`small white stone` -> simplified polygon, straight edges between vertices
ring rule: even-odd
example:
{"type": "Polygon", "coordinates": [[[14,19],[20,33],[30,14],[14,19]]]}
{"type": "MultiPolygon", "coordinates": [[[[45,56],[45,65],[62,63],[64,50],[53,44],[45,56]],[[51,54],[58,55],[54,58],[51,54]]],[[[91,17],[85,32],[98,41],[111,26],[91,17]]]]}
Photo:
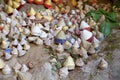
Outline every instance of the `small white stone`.
{"type": "Polygon", "coordinates": [[[26,51],[24,50],[19,50],[18,56],[20,57],[25,55],[26,53],[26,51]]]}
{"type": "Polygon", "coordinates": [[[16,26],[18,22],[16,20],[12,19],[11,26],[16,26]]]}
{"type": "Polygon", "coordinates": [[[7,17],[6,21],[8,24],[11,23],[12,20],[8,17],[7,17]]]}
{"type": "Polygon", "coordinates": [[[13,14],[15,16],[17,16],[19,13],[17,9],[14,9],[13,14]]]}
{"type": "Polygon", "coordinates": [[[17,70],[21,69],[22,65],[21,64],[17,62],[17,64],[16,62],[13,68],[16,70],[17,70]]]}
{"type": "Polygon", "coordinates": [[[54,19],[53,21],[52,19],[51,25],[56,25],[58,22],[58,20],[54,19]]]}
{"type": "Polygon", "coordinates": [[[94,37],[93,40],[93,44],[94,48],[98,48],[100,45],[100,41],[94,37]]]}
{"type": "Polygon", "coordinates": [[[101,42],[104,38],[104,37],[103,33],[102,33],[98,31],[96,33],[97,40],[98,38],[101,42]]]}
{"type": "Polygon", "coordinates": [[[24,48],[22,49],[26,50],[29,50],[30,48],[30,46],[27,42],[25,45],[24,43],[24,48]]]}
{"type": "Polygon", "coordinates": [[[106,60],[105,59],[101,59],[100,63],[99,64],[99,68],[103,69],[107,69],[108,68],[108,64],[106,60]]]}
{"type": "Polygon", "coordinates": [[[88,55],[86,49],[85,50],[82,46],[80,50],[80,55],[85,59],[89,58],[88,57],[88,55]]]}
{"type": "Polygon", "coordinates": [[[23,5],[27,2],[25,0],[21,0],[21,4],[23,5]]]}
{"type": "Polygon", "coordinates": [[[17,48],[13,47],[13,49],[11,53],[15,55],[18,55],[18,51],[17,48]]]}
{"type": "Polygon", "coordinates": [[[22,50],[23,48],[21,44],[18,44],[17,47],[18,50],[22,50]]]}
{"type": "Polygon", "coordinates": [[[60,78],[67,78],[68,74],[69,74],[68,69],[67,67],[62,67],[64,68],[61,68],[59,72],[60,78]]]}
{"type": "Polygon", "coordinates": [[[28,41],[30,42],[34,42],[37,38],[38,37],[28,37],[28,41]]]}
{"type": "Polygon", "coordinates": [[[40,14],[44,16],[48,15],[47,14],[46,11],[40,11],[40,14]]]}
{"type": "Polygon", "coordinates": [[[74,48],[78,49],[80,47],[77,40],[76,42],[75,40],[75,43],[73,45],[74,48]]]}
{"type": "Polygon", "coordinates": [[[2,31],[5,35],[8,35],[10,31],[10,29],[9,25],[5,25],[2,31]]]}
{"type": "Polygon", "coordinates": [[[42,24],[38,23],[38,24],[35,25],[39,27],[40,27],[40,29],[44,27],[42,24]]]}
{"type": "Polygon", "coordinates": [[[32,21],[28,19],[27,24],[30,25],[32,24],[32,21]]]}
{"type": "Polygon", "coordinates": [[[22,20],[22,18],[20,11],[18,15],[16,15],[16,20],[18,23],[21,18],[22,20]]]}
{"type": "Polygon", "coordinates": [[[27,17],[27,14],[24,12],[22,12],[22,17],[25,18],[27,17]]]}
{"type": "Polygon", "coordinates": [[[47,33],[43,31],[41,31],[40,36],[42,39],[48,38],[47,37],[47,33]]]}
{"type": "Polygon", "coordinates": [[[24,33],[26,36],[30,35],[30,30],[28,28],[24,28],[24,33]]]}
{"type": "Polygon", "coordinates": [[[42,45],[43,44],[43,40],[39,38],[38,38],[33,42],[38,45],[42,45]]]}
{"type": "Polygon", "coordinates": [[[72,46],[72,44],[68,41],[67,40],[64,44],[64,49],[70,49],[72,46]]]}
{"type": "Polygon", "coordinates": [[[12,55],[9,53],[4,53],[5,55],[5,60],[8,60],[12,58],[12,55]]]}
{"type": "Polygon", "coordinates": [[[7,14],[3,12],[0,12],[1,19],[6,21],[7,17],[7,14]]]}
{"type": "Polygon", "coordinates": [[[70,56],[69,55],[64,63],[64,67],[68,67],[68,70],[71,70],[75,69],[75,64],[73,58],[70,56]]]}
{"type": "Polygon", "coordinates": [[[56,58],[54,58],[49,61],[52,63],[56,63],[57,62],[56,58]]]}
{"type": "Polygon", "coordinates": [[[79,38],[78,37],[77,41],[80,46],[81,43],[81,39],[79,38]]]}
{"type": "Polygon", "coordinates": [[[8,47],[10,44],[10,42],[8,41],[2,41],[2,48],[8,48],[8,47]]]}
{"type": "Polygon", "coordinates": [[[58,51],[60,53],[64,51],[64,46],[61,44],[59,44],[56,49],[56,51],[58,51]]]}
{"type": "Polygon", "coordinates": [[[12,70],[9,65],[5,65],[5,66],[2,70],[3,74],[7,75],[11,73],[12,70]]]}
{"type": "Polygon", "coordinates": [[[80,58],[76,60],[76,65],[82,67],[84,65],[85,65],[82,59],[80,58]]]}
{"type": "Polygon", "coordinates": [[[60,27],[66,26],[66,24],[64,20],[65,19],[61,19],[58,23],[57,26],[60,27]]]}
{"type": "Polygon", "coordinates": [[[35,19],[35,17],[36,16],[32,15],[28,18],[31,19],[35,19]]]}
{"type": "Polygon", "coordinates": [[[31,34],[35,36],[40,36],[40,35],[42,32],[41,28],[39,26],[35,26],[34,23],[31,28],[31,34]]]}
{"type": "Polygon", "coordinates": [[[88,50],[92,44],[90,42],[83,40],[82,39],[82,44],[85,49],[88,50]]]}
{"type": "Polygon", "coordinates": [[[85,30],[81,31],[81,38],[82,40],[86,40],[86,41],[93,37],[92,31],[91,33],[90,31],[83,29],[85,30]]]}
{"type": "Polygon", "coordinates": [[[22,26],[26,26],[27,25],[25,21],[23,19],[22,21],[22,26]]]}
{"type": "Polygon", "coordinates": [[[71,26],[72,24],[71,20],[70,22],[69,20],[67,23],[68,26],[71,26]]]}
{"type": "Polygon", "coordinates": [[[81,11],[81,16],[80,14],[81,18],[82,20],[85,16],[86,15],[82,12],[84,11],[81,11]]]}
{"type": "Polygon", "coordinates": [[[50,22],[47,22],[45,23],[44,24],[45,27],[50,27],[50,22]]]}
{"type": "Polygon", "coordinates": [[[54,37],[51,33],[48,33],[48,38],[50,38],[50,39],[54,37]]]}
{"type": "Polygon", "coordinates": [[[16,40],[12,41],[12,45],[17,46],[18,44],[18,39],[14,39],[16,40]]]}
{"type": "Polygon", "coordinates": [[[44,42],[46,44],[44,45],[51,46],[51,42],[52,43],[50,39],[48,38],[46,38],[44,42]]]}
{"type": "Polygon", "coordinates": [[[27,39],[26,41],[25,38],[22,38],[20,42],[21,45],[23,45],[27,43],[27,39]]]}
{"type": "Polygon", "coordinates": [[[71,10],[71,14],[74,15],[76,14],[75,10],[71,10]]]}
{"type": "Polygon", "coordinates": [[[30,69],[26,66],[28,65],[23,64],[21,70],[21,72],[26,72],[30,69]]]}
{"type": "Polygon", "coordinates": [[[63,16],[65,19],[69,19],[69,18],[68,14],[64,14],[63,16]]]}

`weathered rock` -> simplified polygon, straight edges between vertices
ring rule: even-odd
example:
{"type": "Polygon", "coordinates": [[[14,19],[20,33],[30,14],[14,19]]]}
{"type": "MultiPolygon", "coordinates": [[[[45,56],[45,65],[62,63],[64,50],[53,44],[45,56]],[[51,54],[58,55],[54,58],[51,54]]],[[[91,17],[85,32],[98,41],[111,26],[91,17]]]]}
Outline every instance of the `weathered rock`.
{"type": "Polygon", "coordinates": [[[101,60],[99,64],[99,68],[102,69],[107,69],[108,68],[108,64],[106,60],[102,59],[101,60]]]}
{"type": "Polygon", "coordinates": [[[34,78],[34,80],[58,80],[58,77],[56,73],[52,71],[52,67],[50,63],[46,62],[40,69],[42,69],[40,71],[36,71],[36,74],[32,76],[36,76],[34,78]]]}
{"type": "Polygon", "coordinates": [[[68,56],[64,63],[64,67],[68,67],[69,70],[71,70],[75,69],[75,65],[74,60],[71,56],[68,56]]]}
{"type": "Polygon", "coordinates": [[[9,76],[11,75],[3,76],[1,74],[0,79],[1,80],[17,80],[16,76],[9,76]]]}
{"type": "Polygon", "coordinates": [[[68,69],[67,67],[64,67],[60,69],[59,74],[61,79],[65,79],[68,75],[69,74],[68,69]]]}
{"type": "Polygon", "coordinates": [[[31,73],[27,72],[23,72],[17,71],[17,76],[18,80],[33,80],[32,75],[31,73]]]}
{"type": "Polygon", "coordinates": [[[80,58],[76,60],[76,66],[80,66],[80,67],[84,65],[85,65],[85,64],[81,58],[80,58]]]}

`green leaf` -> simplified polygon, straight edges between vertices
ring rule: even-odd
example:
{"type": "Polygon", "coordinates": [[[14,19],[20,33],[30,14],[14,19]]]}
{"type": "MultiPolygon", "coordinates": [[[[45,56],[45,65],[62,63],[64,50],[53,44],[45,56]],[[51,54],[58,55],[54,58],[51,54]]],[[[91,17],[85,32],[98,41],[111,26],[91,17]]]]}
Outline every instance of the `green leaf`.
{"type": "Polygon", "coordinates": [[[97,22],[101,16],[101,15],[106,14],[106,11],[102,10],[92,10],[85,15],[87,16],[91,16],[95,22],[97,22]]]}
{"type": "Polygon", "coordinates": [[[115,8],[120,8],[120,0],[118,0],[115,4],[115,8]]]}
{"type": "Polygon", "coordinates": [[[104,35],[105,37],[109,35],[111,31],[110,27],[108,27],[106,22],[105,21],[101,24],[100,29],[100,30],[104,35]]]}
{"type": "Polygon", "coordinates": [[[110,28],[112,29],[118,27],[119,24],[118,23],[114,23],[108,22],[110,23],[107,23],[110,28]]]}
{"type": "Polygon", "coordinates": [[[91,15],[94,21],[97,22],[101,16],[101,14],[91,13],[91,15]]]}
{"type": "Polygon", "coordinates": [[[115,13],[114,12],[110,12],[106,14],[106,19],[110,20],[108,21],[116,22],[116,18],[117,18],[115,13]]]}
{"type": "Polygon", "coordinates": [[[117,23],[113,23],[105,21],[100,25],[100,30],[104,35],[105,37],[109,35],[112,29],[116,27],[117,26],[119,25],[117,23]]]}
{"type": "Polygon", "coordinates": [[[56,66],[59,70],[62,66],[60,62],[57,62],[56,65],[56,66]]]}
{"type": "Polygon", "coordinates": [[[101,9],[98,11],[102,14],[106,14],[107,12],[105,10],[101,9]]]}
{"type": "Polygon", "coordinates": [[[88,16],[91,16],[91,13],[94,11],[92,10],[90,11],[84,15],[88,16]]]}
{"type": "Polygon", "coordinates": [[[118,25],[117,20],[116,14],[113,12],[107,12],[103,10],[99,9],[101,10],[93,10],[87,13],[86,16],[91,16],[96,23],[103,14],[105,17],[105,22],[104,20],[100,26],[100,30],[104,35],[105,37],[109,35],[112,29],[116,27],[118,25]]]}

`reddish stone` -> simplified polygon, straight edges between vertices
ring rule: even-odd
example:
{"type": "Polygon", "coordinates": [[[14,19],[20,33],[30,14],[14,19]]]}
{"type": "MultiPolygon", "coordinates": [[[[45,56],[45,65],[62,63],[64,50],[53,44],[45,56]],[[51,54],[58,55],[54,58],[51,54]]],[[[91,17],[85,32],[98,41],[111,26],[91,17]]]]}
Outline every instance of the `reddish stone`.
{"type": "Polygon", "coordinates": [[[80,36],[80,30],[75,30],[75,34],[78,36],[80,36]]]}
{"type": "Polygon", "coordinates": [[[91,38],[86,41],[91,42],[93,41],[93,37],[95,36],[92,36],[91,38]]]}

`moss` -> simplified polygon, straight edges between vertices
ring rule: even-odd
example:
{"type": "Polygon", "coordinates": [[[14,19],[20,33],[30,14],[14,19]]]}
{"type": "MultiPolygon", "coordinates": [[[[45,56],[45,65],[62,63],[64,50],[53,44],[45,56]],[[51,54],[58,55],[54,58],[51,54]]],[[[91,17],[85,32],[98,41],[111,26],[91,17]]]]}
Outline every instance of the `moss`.
{"type": "Polygon", "coordinates": [[[47,52],[45,53],[50,55],[50,59],[55,58],[57,58],[57,55],[54,53],[56,52],[54,48],[50,47],[46,47],[48,48],[44,48],[44,51],[47,52]]]}
{"type": "Polygon", "coordinates": [[[120,45],[116,43],[117,44],[112,43],[114,44],[110,44],[104,48],[104,51],[112,51],[116,49],[120,49],[120,45]]]}
{"type": "Polygon", "coordinates": [[[94,77],[91,73],[89,79],[89,80],[93,80],[93,76],[94,77]]]}
{"type": "Polygon", "coordinates": [[[104,49],[104,51],[112,51],[116,49],[120,49],[120,43],[119,45],[120,41],[114,41],[116,42],[109,43],[108,46],[107,45],[104,49]]]}
{"type": "Polygon", "coordinates": [[[108,61],[106,62],[111,62],[112,60],[112,53],[107,53],[105,57],[105,59],[108,61]]]}
{"type": "Polygon", "coordinates": [[[117,35],[120,35],[115,33],[113,34],[112,34],[108,37],[105,39],[108,43],[108,47],[107,45],[104,49],[104,51],[112,51],[116,49],[120,49],[120,37],[117,35]]]}
{"type": "Polygon", "coordinates": [[[95,80],[95,76],[97,76],[97,72],[98,74],[97,70],[98,72],[97,68],[93,74],[90,74],[89,79],[90,80],[95,80]]]}

